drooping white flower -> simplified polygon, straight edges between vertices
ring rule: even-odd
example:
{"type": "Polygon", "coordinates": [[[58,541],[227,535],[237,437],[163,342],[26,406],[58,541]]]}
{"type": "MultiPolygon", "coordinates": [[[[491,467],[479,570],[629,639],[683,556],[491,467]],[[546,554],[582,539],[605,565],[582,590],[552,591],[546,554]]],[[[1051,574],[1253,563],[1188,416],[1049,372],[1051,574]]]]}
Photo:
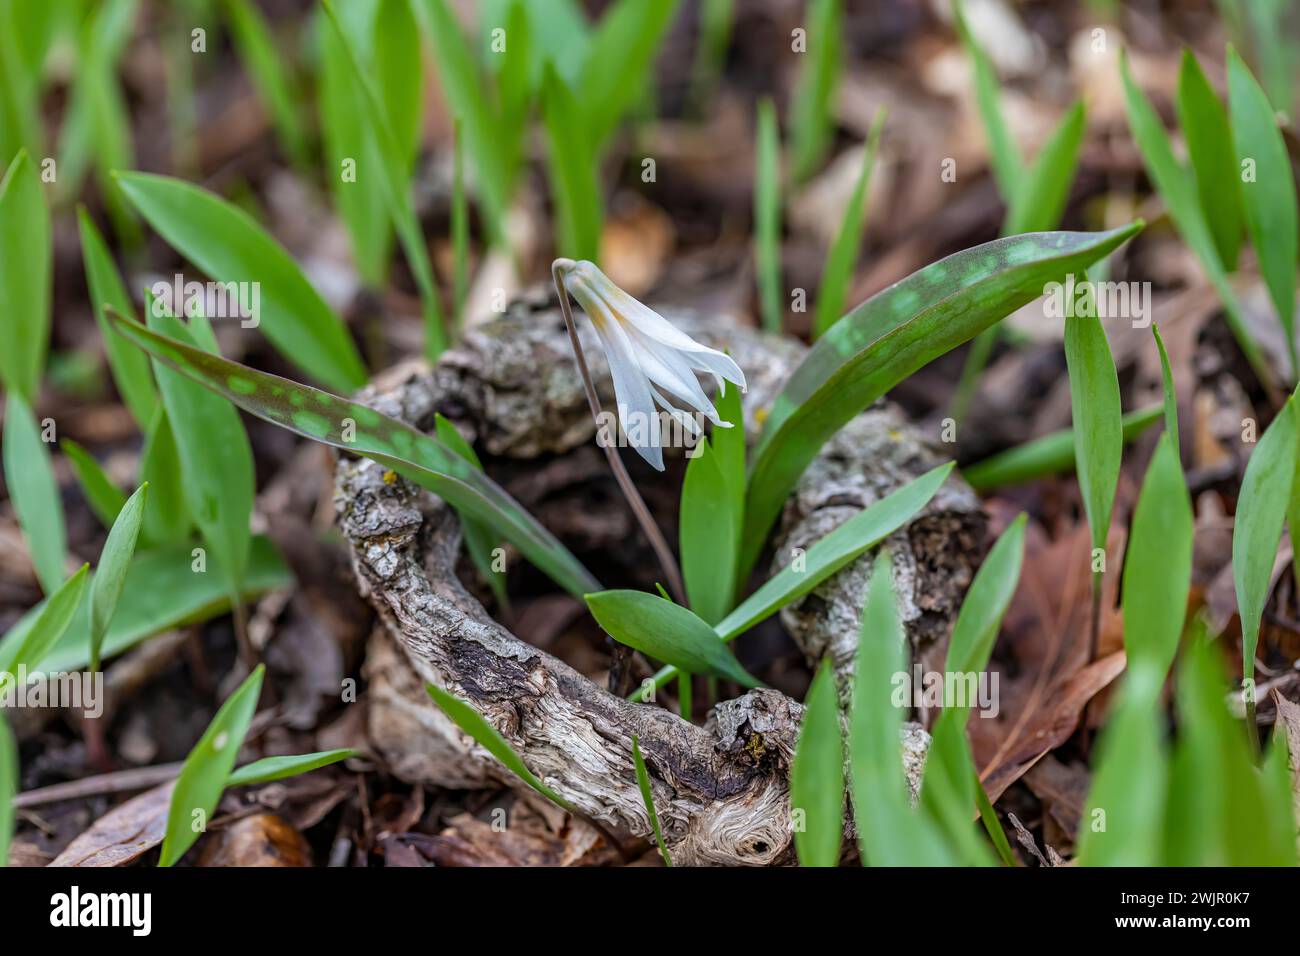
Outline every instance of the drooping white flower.
{"type": "Polygon", "coordinates": [[[614,283],[591,262],[561,259],[554,264],[568,292],[581,304],[597,331],[611,370],[619,416],[628,443],[657,470],[663,470],[661,429],[656,404],[694,434],[699,431],[688,409],[707,417],[716,427],[732,427],[719,419],[714,406],[696,379],[696,372],[712,374],[721,395],[728,380],[745,390],[745,374],[728,355],[698,343],[614,283]]]}

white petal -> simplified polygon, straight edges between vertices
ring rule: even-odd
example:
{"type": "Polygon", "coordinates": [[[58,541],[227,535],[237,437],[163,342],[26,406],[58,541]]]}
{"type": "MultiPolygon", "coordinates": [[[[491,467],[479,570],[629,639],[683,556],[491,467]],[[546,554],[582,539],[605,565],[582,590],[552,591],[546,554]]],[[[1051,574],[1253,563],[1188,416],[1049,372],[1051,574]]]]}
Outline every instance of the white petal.
{"type": "MultiPolygon", "coordinates": [[[[664,471],[659,423],[650,385],[638,362],[631,343],[621,325],[610,316],[604,314],[595,325],[603,345],[613,381],[620,420],[629,444],[657,470],[664,471]],[[644,433],[649,442],[633,442],[634,435],[628,434],[627,425],[635,416],[645,423],[644,433]]],[[[603,304],[592,303],[597,310],[603,309],[603,304]]]]}
{"type": "Polygon", "coordinates": [[[643,336],[635,329],[628,329],[629,337],[637,350],[638,359],[643,370],[652,383],[715,422],[719,420],[715,408],[700,386],[694,372],[679,353],[643,336]]]}

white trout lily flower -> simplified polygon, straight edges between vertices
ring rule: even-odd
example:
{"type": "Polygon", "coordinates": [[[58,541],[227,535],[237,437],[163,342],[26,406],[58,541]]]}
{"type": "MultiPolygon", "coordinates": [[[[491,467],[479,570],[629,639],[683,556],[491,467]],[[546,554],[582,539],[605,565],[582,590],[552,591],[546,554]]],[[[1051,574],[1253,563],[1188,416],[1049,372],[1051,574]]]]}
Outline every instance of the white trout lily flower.
{"type": "Polygon", "coordinates": [[[656,469],[663,471],[661,422],[656,404],[694,435],[700,431],[690,411],[706,416],[717,427],[732,427],[719,419],[716,409],[697,381],[696,372],[712,374],[721,395],[728,380],[745,391],[745,375],[729,356],[698,343],[616,285],[590,261],[557,260],[554,266],[569,294],[583,307],[598,333],[611,370],[619,416],[627,442],[656,469]]]}

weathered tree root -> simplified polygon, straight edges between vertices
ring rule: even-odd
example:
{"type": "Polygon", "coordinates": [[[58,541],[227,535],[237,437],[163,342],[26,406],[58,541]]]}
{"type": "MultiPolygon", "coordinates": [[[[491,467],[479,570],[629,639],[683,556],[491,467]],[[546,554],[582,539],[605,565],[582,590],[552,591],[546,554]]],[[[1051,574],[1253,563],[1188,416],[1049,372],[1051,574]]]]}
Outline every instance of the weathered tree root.
{"type": "MultiPolygon", "coordinates": [[[[636,784],[631,754],[632,735],[641,741],[668,849],[681,864],[779,864],[793,860],[788,778],[802,706],[776,690],[757,690],[716,706],[706,727],[695,726],[656,705],[635,705],[612,695],[559,659],[522,641],[493,619],[455,576],[460,537],[456,516],[442,501],[368,461],[341,461],[335,486],[339,523],[352,548],[359,583],[404,654],[373,640],[369,657],[372,740],[397,773],[454,788],[523,784],[461,732],[422,695],[421,682],[431,681],[469,702],[501,732],[532,770],[583,814],[617,830],[645,836],[651,827],[636,784]],[[403,655],[415,674],[400,666],[403,655]]],[[[364,401],[426,429],[439,410],[476,435],[489,454],[524,457],[558,455],[557,462],[587,453],[595,427],[583,414],[583,397],[557,311],[515,313],[475,331],[430,374],[411,373],[394,386],[375,385],[364,401]]],[[[873,462],[858,460],[856,467],[874,476],[852,495],[819,497],[807,477],[789,507],[782,542],[812,541],[854,510],[924,470],[934,455],[909,436],[909,454],[880,473],[873,462]]],[[[709,331],[691,316],[672,315],[674,321],[715,347],[727,348],[750,377],[746,429],[752,436],[754,412],[767,406],[801,350],[796,344],[739,329],[709,331]]],[[[948,527],[972,525],[971,492],[956,481],[916,524],[933,523],[924,535],[904,531],[895,543],[914,599],[944,563],[917,549],[948,527]]],[[[949,603],[923,608],[908,617],[914,636],[946,633],[949,603]]],[[[837,579],[864,574],[859,562],[809,596],[790,614],[808,616],[818,601],[825,603],[837,579]]],[[[828,638],[807,637],[816,629],[795,626],[811,656],[819,638],[838,648],[841,627],[828,638]]],[[[913,784],[919,771],[918,732],[909,731],[908,765],[913,784]]],[[[607,388],[608,373],[593,347],[593,376],[607,388]]],[[[863,418],[876,430],[886,421],[874,411],[863,418]]],[[[902,424],[892,417],[889,434],[906,434],[902,424]]],[[[833,458],[848,453],[836,441],[827,452],[833,458]]]]}

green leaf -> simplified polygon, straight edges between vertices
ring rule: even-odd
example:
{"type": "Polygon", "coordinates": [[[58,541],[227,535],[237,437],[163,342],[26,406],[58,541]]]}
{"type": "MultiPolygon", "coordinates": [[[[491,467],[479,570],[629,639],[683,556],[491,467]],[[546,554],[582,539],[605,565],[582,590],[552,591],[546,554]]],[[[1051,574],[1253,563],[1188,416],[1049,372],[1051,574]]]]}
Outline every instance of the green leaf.
{"type": "Polygon", "coordinates": [[[780,143],[775,107],[770,99],[765,98],[759,102],[757,115],[754,193],[754,250],[763,328],[770,332],[780,332],[784,311],[781,282],[780,217],[780,143]]]}
{"type": "Polygon", "coordinates": [[[1082,866],[1152,866],[1167,862],[1162,859],[1162,822],[1167,789],[1167,757],[1162,738],[1161,716],[1156,708],[1162,677],[1149,667],[1135,669],[1131,666],[1117,705],[1102,732],[1086,811],[1080,818],[1077,858],[1082,866]]]}
{"type": "Polygon", "coordinates": [[[172,428],[165,409],[160,404],[151,425],[146,433],[140,464],[140,480],[149,483],[154,490],[145,512],[143,533],[146,541],[156,546],[187,540],[193,523],[187,506],[180,459],[172,428]]]}
{"type": "MultiPolygon", "coordinates": [[[[462,525],[467,549],[478,572],[487,583],[501,608],[508,608],[509,604],[503,574],[496,572],[493,567],[493,552],[498,543],[490,528],[468,515],[462,515],[458,512],[462,525]]],[[[435,414],[436,436],[445,445],[478,470],[483,470],[478,456],[452,423],[439,413],[435,414]]]]}
{"type": "MultiPolygon", "coordinates": [[[[225,572],[215,556],[208,557],[206,574],[193,570],[192,546],[188,543],[138,552],[132,559],[117,610],[102,643],[102,658],[109,659],[162,632],[203,622],[227,612],[230,608],[230,595],[225,572]]],[[[294,584],[293,577],[269,540],[258,536],[253,541],[241,596],[245,601],[294,584]]],[[[85,668],[89,662],[90,623],[89,600],[83,600],[65,634],[39,664],[46,671],[71,671],[85,668]]],[[[43,604],[26,615],[6,636],[26,632],[43,604]]],[[[152,485],[150,499],[155,497],[152,485]]]]}
{"type": "Polygon", "coordinates": [[[359,755],[356,750],[345,748],[300,755],[267,757],[245,765],[233,771],[226,780],[225,786],[229,788],[261,784],[299,775],[359,755]]]}
{"type": "Polygon", "coordinates": [[[87,577],[88,565],[83,564],[79,570],[60,585],[30,618],[30,623],[20,629],[17,624],[0,643],[0,671],[13,674],[23,667],[32,672],[42,665],[44,658],[68,628],[81,600],[87,577]]]}
{"type": "MultiPolygon", "coordinates": [[[[1248,179],[1243,168],[1236,177],[1248,230],[1267,286],[1285,335],[1292,375],[1300,374],[1295,327],[1297,260],[1300,255],[1300,214],[1290,158],[1268,98],[1238,54],[1230,48],[1227,61],[1228,82],[1233,138],[1239,163],[1253,162],[1255,177],[1248,179]]],[[[1220,187],[1230,189],[1226,180],[1220,187]]]]}
{"type": "Polygon", "coordinates": [[[173,178],[141,173],[121,173],[116,177],[128,199],[164,239],[216,282],[258,282],[260,306],[259,327],[283,357],[332,389],[354,390],[366,383],[366,371],[342,321],[312,286],[289,254],[246,213],[207,190],[173,178]]]}
{"type": "Polygon", "coordinates": [[[530,771],[497,729],[490,724],[470,704],[427,682],[425,687],[428,694],[456,725],[530,787],[567,811],[573,812],[571,805],[530,771]]]}
{"type": "Polygon", "coordinates": [[[832,143],[835,127],[833,105],[843,53],[843,0],[809,0],[806,33],[807,46],[795,91],[792,111],[791,146],[793,174],[797,180],[806,180],[817,168],[832,143]]]}
{"type": "MultiPolygon", "coordinates": [[[[460,122],[474,170],[478,197],[489,224],[489,232],[496,242],[504,239],[504,219],[510,199],[511,189],[499,117],[484,93],[484,84],[471,54],[471,48],[446,0],[425,0],[419,6],[432,42],[441,91],[449,107],[448,112],[460,122]]],[[[572,122],[579,123],[579,116],[574,113],[572,122]]]]}
{"type": "Polygon", "coordinates": [[[110,371],[124,402],[143,431],[149,428],[159,404],[147,357],[134,348],[112,329],[104,316],[104,306],[111,306],[123,315],[134,316],[134,310],[106,244],[84,207],[78,206],[78,220],[84,265],[91,306],[103,340],[110,371]]]}
{"type": "Polygon", "coordinates": [[[846,207],[839,231],[832,245],[823,267],[813,325],[814,337],[819,336],[840,318],[860,246],[865,215],[866,197],[871,172],[879,147],[879,140],[885,116],[884,108],[877,111],[864,152],[862,167],[853,192],[846,207]]]}
{"type": "Polygon", "coordinates": [[[1125,647],[1130,671],[1147,665],[1163,680],[1173,661],[1183,627],[1192,573],[1193,514],[1191,501],[1174,446],[1167,433],[1161,439],[1147,471],[1134,513],[1124,565],[1122,585],[1125,647]]]}
{"type": "Polygon", "coordinates": [[[369,128],[381,166],[377,178],[407,262],[419,291],[424,319],[426,357],[435,361],[445,347],[446,339],[438,291],[427,248],[411,198],[409,178],[410,160],[405,156],[386,108],[351,39],[338,19],[331,1],[323,0],[323,7],[352,67],[354,84],[361,94],[358,101],[366,107],[365,114],[370,120],[369,128]]]}
{"type": "MultiPolygon", "coordinates": [[[[802,570],[795,570],[792,563],[773,576],[715,626],[714,631],[725,641],[729,641],[788,604],[810,592],[826,579],[911,520],[934,496],[952,471],[953,463],[946,463],[922,475],[863,510],[817,541],[805,552],[802,570]]],[[[674,667],[661,668],[654,676],[654,687],[660,687],[677,673],[674,667]]],[[[639,688],[630,699],[640,700],[644,690],[639,688]]]]}
{"type": "Polygon", "coordinates": [[[1079,151],[1086,128],[1086,111],[1082,100],[1072,106],[1024,174],[1023,180],[1010,201],[1003,232],[1007,234],[1046,231],[1056,228],[1066,207],[1077,164],[1079,151]]]}
{"type": "Polygon", "coordinates": [[[1176,390],[1168,355],[1158,328],[1153,323],[1152,330],[1160,358],[1162,374],[1163,404],[1165,431],[1170,437],[1173,447],[1175,459],[1180,460],[1181,455],[1180,450],[1179,427],[1176,390]]]}
{"type": "MultiPolygon", "coordinates": [[[[1023,483],[1072,470],[1076,464],[1074,433],[1072,429],[1064,429],[1029,441],[992,456],[962,470],[963,478],[978,492],[986,492],[996,488],[1023,483]]],[[[1128,444],[1161,417],[1161,405],[1152,405],[1123,415],[1121,420],[1123,441],[1128,444]]]]}
{"type": "Polygon", "coordinates": [[[1093,548],[1105,548],[1123,449],[1120,396],[1117,373],[1103,326],[1095,315],[1077,315],[1066,318],[1065,351],[1069,379],[1078,481],[1092,535],[1093,548]]]}
{"type": "Polygon", "coordinates": [[[1253,681],[1255,656],[1263,611],[1268,597],[1272,571],[1291,494],[1300,446],[1297,424],[1297,398],[1293,395],[1261,437],[1247,464],[1237,503],[1232,544],[1233,576],[1242,629],[1243,680],[1253,681]]]}
{"type": "Polygon", "coordinates": [[[950,673],[979,673],[986,669],[1003,618],[1015,593],[1019,581],[1024,550],[1026,515],[1020,514],[1005,530],[991,549],[974,577],[965,597],[953,628],[944,669],[950,673]]]}
{"type": "Polygon", "coordinates": [[[52,260],[50,216],[34,164],[23,149],[13,160],[0,183],[0,337],[5,343],[0,352],[0,382],[8,392],[35,403],[49,342],[52,260]]]}
{"type": "Polygon", "coordinates": [[[949,865],[955,862],[954,854],[928,818],[910,808],[900,738],[905,711],[892,703],[896,674],[906,671],[906,640],[894,596],[892,563],[888,551],[883,549],[874,561],[864,606],[854,676],[848,738],[851,797],[861,856],[871,866],[949,865]]]}
{"type": "Polygon", "coordinates": [[[609,590],[585,595],[586,602],[598,624],[614,639],[651,657],[692,673],[703,673],[726,678],[746,687],[757,687],[760,683],[740,665],[717,632],[691,611],[661,597],[635,590],[609,590]]]}
{"type": "Polygon", "coordinates": [[[650,821],[656,844],[659,849],[665,865],[669,867],[673,865],[664,840],[659,817],[655,808],[652,790],[646,765],[639,745],[638,736],[634,734],[632,738],[633,750],[633,758],[638,786],[650,821]]]}
{"type": "Polygon", "coordinates": [[[17,743],[0,710],[0,867],[7,866],[10,846],[15,824],[15,812],[13,806],[13,801],[18,792],[19,780],[17,743]]]}
{"type": "Polygon", "coordinates": [[[838,865],[844,824],[844,755],[834,674],[828,659],[823,659],[807,694],[795,752],[790,769],[790,804],[794,814],[803,813],[802,821],[797,817],[793,835],[800,865],[807,867],[833,867],[838,865]]]}
{"type": "Polygon", "coordinates": [[[105,528],[110,528],[127,499],[126,494],[110,479],[94,457],[84,448],[71,439],[60,440],[60,448],[72,466],[88,505],[105,528]]]}
{"type": "Polygon", "coordinates": [[[264,676],[264,665],[259,665],[222,705],[203,735],[184,761],[171,797],[165,835],[158,866],[169,867],[179,860],[205,830],[225,788],[257,705],[264,676]]]}
{"type": "Polygon", "coordinates": [[[1227,112],[1215,93],[1190,48],[1184,48],[1175,103],[1179,121],[1186,139],[1202,212],[1223,266],[1229,273],[1236,269],[1243,231],[1241,193],[1236,184],[1240,179],[1227,112]]]}
{"type": "MultiPolygon", "coordinates": [[[[209,549],[216,555],[230,577],[229,585],[238,591],[247,562],[255,485],[252,451],[238,413],[227,403],[167,365],[163,360],[155,359],[155,374],[176,444],[186,504],[209,549]]],[[[154,331],[194,346],[194,334],[177,318],[159,312],[154,301],[149,304],[150,322],[154,331]]]]}
{"type": "Polygon", "coordinates": [[[931,742],[926,758],[920,800],[922,812],[928,815],[962,864],[970,866],[989,866],[993,861],[987,845],[980,837],[973,821],[978,811],[980,782],[966,734],[966,717],[969,712],[966,707],[944,707],[931,730],[931,742]]]}
{"type": "Polygon", "coordinates": [[[1107,254],[1142,228],[1136,224],[1104,233],[1046,233],[1000,239],[956,254],[916,272],[863,303],[835,324],[818,340],[789,379],[770,410],[751,468],[742,551],[742,577],[753,567],[772,524],[803,471],[831,435],[905,377],[1044,293],[1047,283],[1084,268],[1107,254]]]}
{"type": "Polygon", "coordinates": [[[47,444],[42,439],[41,429],[31,409],[20,393],[13,391],[7,397],[3,434],[3,472],[11,502],[43,591],[49,594],[63,582],[67,556],[64,518],[58,483],[55,477],[47,444]]]}
{"type": "Polygon", "coordinates": [[[101,648],[121,596],[141,526],[148,487],[146,482],[140,486],[126,502],[113,524],[102,550],[90,590],[91,639],[90,655],[90,671],[99,671],[101,648]]]}
{"type": "Polygon", "coordinates": [[[571,258],[598,261],[601,235],[602,201],[593,149],[586,130],[580,125],[581,107],[574,93],[549,63],[544,70],[542,108],[548,143],[547,165],[552,194],[557,210],[557,251],[571,258]]]}
{"type": "Polygon", "coordinates": [[[575,89],[581,91],[581,120],[594,156],[599,156],[603,145],[613,133],[621,119],[640,97],[653,69],[655,55],[677,11],[679,0],[615,0],[605,11],[589,38],[586,56],[575,89]]]}
{"type": "Polygon", "coordinates": [[[518,547],[529,560],[576,597],[599,588],[599,584],[571,553],[502,489],[440,441],[369,408],[316,389],[234,363],[149,330],[110,312],[110,319],[126,337],[164,363],[200,383],[251,414],[309,438],[375,460],[446,499],[452,505],[478,519],[518,547]],[[356,429],[351,441],[345,437],[345,429],[356,429]]]}
{"type": "Polygon", "coordinates": [[[1272,371],[1245,323],[1239,301],[1229,281],[1209,227],[1202,212],[1191,173],[1175,158],[1171,144],[1159,115],[1132,78],[1126,57],[1121,57],[1121,66],[1129,125],[1149,176],[1165,201],[1169,215],[1182,238],[1197,256],[1223,304],[1227,321],[1236,341],[1256,374],[1267,388],[1274,389],[1272,371]]]}
{"type": "Polygon", "coordinates": [[[300,118],[300,105],[284,63],[285,57],[281,41],[274,36],[261,12],[247,0],[222,0],[231,30],[231,37],[236,51],[248,72],[254,88],[263,102],[290,157],[295,164],[306,167],[309,160],[306,131],[300,118]]]}
{"type": "Polygon", "coordinates": [[[702,439],[689,459],[681,493],[679,531],[682,573],[691,609],[709,625],[720,621],[730,608],[736,587],[735,566],[739,537],[740,516],[735,513],[736,497],[719,463],[717,451],[710,446],[707,439],[702,439]]]}
{"type": "Polygon", "coordinates": [[[714,428],[710,436],[714,458],[733,496],[733,508],[738,528],[743,516],[745,489],[745,470],[746,442],[741,389],[729,387],[715,399],[715,408],[721,421],[730,424],[729,428],[714,428]]]}
{"type": "Polygon", "coordinates": [[[1009,211],[1022,187],[1024,172],[1023,160],[1007,125],[1001,108],[999,87],[995,67],[985,51],[977,43],[966,22],[962,3],[953,3],[953,11],[959,36],[972,62],[977,106],[989,142],[992,169],[1000,191],[1009,211]]]}

